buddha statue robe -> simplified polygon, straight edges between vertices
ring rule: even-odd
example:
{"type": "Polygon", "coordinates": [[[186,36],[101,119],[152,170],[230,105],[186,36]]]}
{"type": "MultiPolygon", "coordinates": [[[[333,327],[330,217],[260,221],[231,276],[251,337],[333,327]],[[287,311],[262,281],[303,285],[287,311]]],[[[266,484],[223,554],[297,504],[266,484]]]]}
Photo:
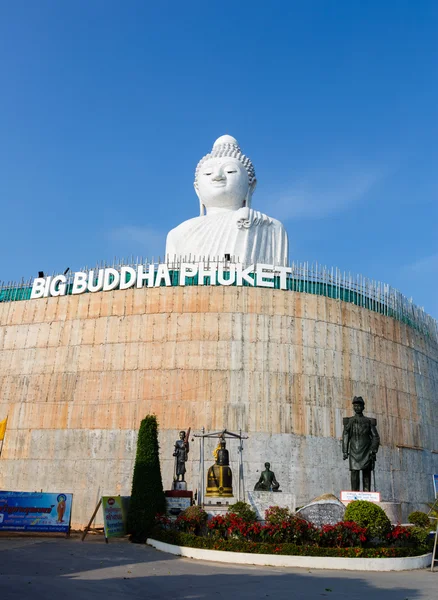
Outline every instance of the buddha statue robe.
{"type": "Polygon", "coordinates": [[[252,209],[248,209],[244,207],[236,211],[229,210],[215,214],[196,217],[186,221],[168,233],[166,248],[166,255],[171,261],[175,257],[187,259],[192,258],[201,259],[206,258],[224,260],[225,254],[247,266],[256,263],[272,264],[276,266],[286,266],[288,261],[288,237],[282,224],[278,221],[252,209]]]}

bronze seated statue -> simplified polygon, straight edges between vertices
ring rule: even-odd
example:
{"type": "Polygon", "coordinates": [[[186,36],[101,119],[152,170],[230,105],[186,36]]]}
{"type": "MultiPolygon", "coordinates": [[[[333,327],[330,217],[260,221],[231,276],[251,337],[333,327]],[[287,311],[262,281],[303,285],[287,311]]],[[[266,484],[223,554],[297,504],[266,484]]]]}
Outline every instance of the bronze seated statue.
{"type": "Polygon", "coordinates": [[[270,470],[270,463],[266,461],[265,465],[265,470],[261,474],[258,482],[255,484],[254,491],[268,491],[279,492],[280,485],[276,479],[274,472],[270,470]]]}

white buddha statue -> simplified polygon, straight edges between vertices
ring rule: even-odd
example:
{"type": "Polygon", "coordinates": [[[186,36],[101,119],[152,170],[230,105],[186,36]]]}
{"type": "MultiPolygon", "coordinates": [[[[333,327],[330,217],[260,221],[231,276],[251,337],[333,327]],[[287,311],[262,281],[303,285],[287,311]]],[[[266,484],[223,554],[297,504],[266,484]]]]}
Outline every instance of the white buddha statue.
{"type": "Polygon", "coordinates": [[[276,266],[288,266],[288,237],[282,223],[251,208],[251,199],[256,186],[255,170],[250,159],[242,153],[236,139],[228,135],[224,135],[216,140],[210,153],[202,158],[196,167],[194,186],[200,202],[200,216],[185,221],[168,233],[166,245],[166,255],[169,262],[175,259],[194,260],[223,260],[227,257],[246,266],[256,263],[272,264],[276,266]]]}

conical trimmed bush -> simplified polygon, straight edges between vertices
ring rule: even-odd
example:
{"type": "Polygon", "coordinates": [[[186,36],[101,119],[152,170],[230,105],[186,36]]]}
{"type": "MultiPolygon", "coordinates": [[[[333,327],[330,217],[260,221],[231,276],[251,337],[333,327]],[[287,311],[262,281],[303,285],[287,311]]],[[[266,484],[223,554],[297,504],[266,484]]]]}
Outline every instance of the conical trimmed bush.
{"type": "Polygon", "coordinates": [[[135,464],[134,468],[130,506],[128,516],[128,532],[131,536],[131,541],[141,543],[145,542],[154,524],[154,520],[157,513],[164,513],[166,509],[159,458],[158,429],[158,423],[155,415],[148,415],[142,422],[139,431],[135,464]]]}

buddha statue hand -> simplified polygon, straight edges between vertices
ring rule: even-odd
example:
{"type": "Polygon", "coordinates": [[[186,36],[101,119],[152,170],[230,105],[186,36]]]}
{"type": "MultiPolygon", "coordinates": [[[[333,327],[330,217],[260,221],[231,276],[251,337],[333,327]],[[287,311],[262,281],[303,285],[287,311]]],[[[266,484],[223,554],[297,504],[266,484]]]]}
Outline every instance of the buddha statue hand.
{"type": "Polygon", "coordinates": [[[249,229],[253,225],[258,225],[265,224],[270,225],[274,222],[269,216],[265,215],[259,211],[254,210],[247,207],[242,207],[236,211],[237,221],[236,219],[237,229],[249,229]]]}

